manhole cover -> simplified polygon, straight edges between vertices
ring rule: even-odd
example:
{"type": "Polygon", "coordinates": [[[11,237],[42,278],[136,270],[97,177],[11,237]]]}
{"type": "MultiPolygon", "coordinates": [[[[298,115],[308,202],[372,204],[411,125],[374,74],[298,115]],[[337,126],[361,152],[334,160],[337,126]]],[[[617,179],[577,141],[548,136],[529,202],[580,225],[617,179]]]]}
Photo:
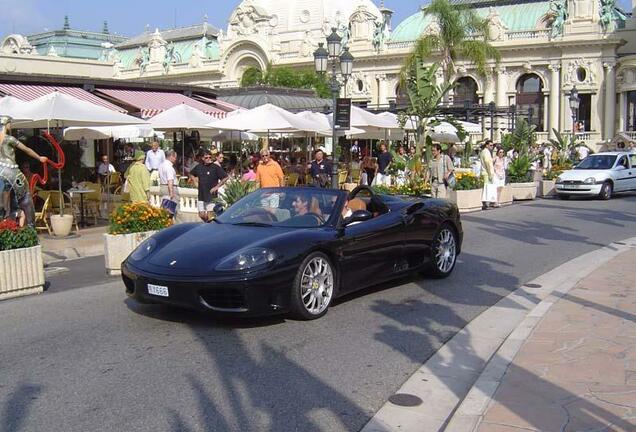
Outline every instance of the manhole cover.
{"type": "Polygon", "coordinates": [[[395,405],[407,407],[413,407],[421,405],[424,401],[422,399],[412,394],[400,393],[401,394],[396,394],[390,397],[389,396],[389,401],[395,405]]]}
{"type": "Polygon", "coordinates": [[[528,288],[541,288],[542,286],[543,285],[532,283],[528,283],[524,285],[524,286],[528,288]]]}

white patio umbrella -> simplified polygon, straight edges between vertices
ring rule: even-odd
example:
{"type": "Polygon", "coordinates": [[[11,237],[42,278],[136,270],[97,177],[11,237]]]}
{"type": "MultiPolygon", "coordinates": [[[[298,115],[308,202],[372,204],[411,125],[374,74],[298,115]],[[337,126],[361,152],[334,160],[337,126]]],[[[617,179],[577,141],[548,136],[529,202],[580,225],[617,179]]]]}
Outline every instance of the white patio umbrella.
{"type": "Polygon", "coordinates": [[[19,121],[29,120],[30,119],[29,115],[25,112],[26,106],[26,102],[14,97],[10,96],[5,96],[0,99],[0,116],[7,116],[12,118],[14,122],[19,121]]]}
{"type": "Polygon", "coordinates": [[[315,124],[279,107],[272,104],[266,104],[247,111],[242,112],[236,115],[227,117],[210,123],[209,126],[217,129],[230,130],[249,131],[253,133],[287,132],[306,131],[316,131],[316,125],[315,124]]]}
{"type": "Polygon", "coordinates": [[[258,135],[253,133],[247,132],[235,131],[228,130],[224,131],[216,131],[219,132],[209,137],[214,141],[230,141],[234,140],[247,141],[257,141],[259,137],[258,135]]]}
{"type": "Polygon", "coordinates": [[[190,131],[199,131],[215,129],[207,125],[216,119],[208,115],[197,109],[182,103],[171,108],[149,119],[151,126],[156,130],[167,132],[182,132],[183,139],[182,142],[182,172],[185,172],[185,132],[190,131]]]}
{"type": "Polygon", "coordinates": [[[82,138],[89,139],[126,139],[149,138],[153,137],[156,133],[151,125],[127,125],[125,126],[112,126],[90,127],[69,127],[64,130],[64,139],[72,141],[76,141],[82,138]]]}
{"type": "Polygon", "coordinates": [[[15,128],[48,128],[53,126],[62,127],[89,126],[108,126],[138,124],[147,124],[147,122],[139,118],[131,116],[55,91],[31,101],[24,103],[24,113],[32,120],[14,122],[15,128]]]}

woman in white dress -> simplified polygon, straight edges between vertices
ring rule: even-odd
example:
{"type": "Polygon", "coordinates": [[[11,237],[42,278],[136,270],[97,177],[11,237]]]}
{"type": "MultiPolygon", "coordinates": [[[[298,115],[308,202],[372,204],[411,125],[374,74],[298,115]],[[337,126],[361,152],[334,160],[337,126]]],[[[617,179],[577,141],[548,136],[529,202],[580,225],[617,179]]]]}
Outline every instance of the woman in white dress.
{"type": "Polygon", "coordinates": [[[493,206],[500,207],[500,201],[501,193],[505,185],[505,181],[507,164],[507,160],[506,155],[503,149],[499,148],[494,159],[494,176],[493,183],[497,189],[497,203],[493,206]]]}

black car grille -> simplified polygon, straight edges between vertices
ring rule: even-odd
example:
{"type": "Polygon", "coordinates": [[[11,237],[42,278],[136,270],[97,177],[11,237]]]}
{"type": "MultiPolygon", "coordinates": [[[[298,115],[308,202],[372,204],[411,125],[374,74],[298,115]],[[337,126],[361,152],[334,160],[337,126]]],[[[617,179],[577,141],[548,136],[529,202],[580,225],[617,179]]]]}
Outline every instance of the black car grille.
{"type": "Polygon", "coordinates": [[[239,310],[246,309],[247,307],[244,294],[241,290],[234,288],[216,288],[212,290],[207,290],[199,293],[203,301],[209,306],[215,309],[220,309],[239,310]]]}
{"type": "Polygon", "coordinates": [[[580,185],[585,183],[583,181],[575,180],[565,180],[561,183],[563,184],[572,185],[580,185]]]}

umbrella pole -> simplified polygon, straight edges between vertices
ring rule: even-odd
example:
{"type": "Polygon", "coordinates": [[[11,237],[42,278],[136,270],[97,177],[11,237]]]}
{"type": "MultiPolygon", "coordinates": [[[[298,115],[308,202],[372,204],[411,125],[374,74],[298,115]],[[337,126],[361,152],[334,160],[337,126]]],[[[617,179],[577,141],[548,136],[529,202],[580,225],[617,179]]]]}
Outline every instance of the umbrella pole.
{"type": "Polygon", "coordinates": [[[185,173],[185,130],[183,130],[182,133],[182,175],[186,174],[185,173]]]}

